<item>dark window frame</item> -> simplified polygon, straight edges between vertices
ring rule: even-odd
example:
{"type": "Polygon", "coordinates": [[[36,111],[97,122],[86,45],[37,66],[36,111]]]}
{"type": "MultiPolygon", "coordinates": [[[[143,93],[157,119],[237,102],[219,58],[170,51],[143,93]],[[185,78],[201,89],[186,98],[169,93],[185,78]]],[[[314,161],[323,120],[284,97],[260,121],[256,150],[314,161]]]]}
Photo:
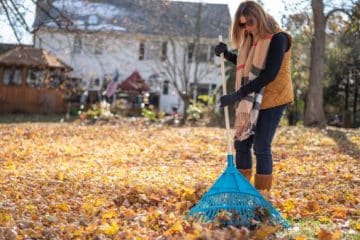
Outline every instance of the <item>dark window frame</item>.
{"type": "Polygon", "coordinates": [[[139,54],[138,59],[140,60],[144,60],[145,58],[145,42],[143,41],[142,40],[139,44],[139,54]]]}

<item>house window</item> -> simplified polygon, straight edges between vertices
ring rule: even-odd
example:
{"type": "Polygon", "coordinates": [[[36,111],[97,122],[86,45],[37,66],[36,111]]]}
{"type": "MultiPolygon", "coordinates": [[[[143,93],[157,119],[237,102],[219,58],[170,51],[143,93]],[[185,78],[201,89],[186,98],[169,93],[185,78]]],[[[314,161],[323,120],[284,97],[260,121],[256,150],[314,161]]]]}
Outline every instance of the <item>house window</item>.
{"type": "Polygon", "coordinates": [[[33,87],[42,87],[44,84],[44,71],[36,69],[29,69],[27,74],[27,78],[26,81],[28,86],[33,87]]]}
{"type": "Polygon", "coordinates": [[[197,51],[196,62],[207,62],[208,60],[208,49],[209,51],[208,45],[203,44],[199,44],[198,46],[197,44],[197,51]]]}
{"type": "Polygon", "coordinates": [[[95,15],[91,15],[90,17],[89,15],[88,22],[90,25],[94,25],[98,24],[98,17],[95,15]]]}
{"type": "Polygon", "coordinates": [[[82,39],[82,52],[88,54],[93,54],[95,50],[94,47],[95,44],[94,43],[93,35],[85,35],[82,39]]]}
{"type": "Polygon", "coordinates": [[[214,63],[215,53],[215,47],[214,46],[210,46],[209,61],[209,62],[214,63]]]}
{"type": "Polygon", "coordinates": [[[3,79],[3,83],[6,85],[21,85],[22,79],[21,73],[22,73],[21,69],[11,68],[5,68],[4,71],[3,79]]]}
{"type": "Polygon", "coordinates": [[[158,41],[148,41],[146,47],[146,59],[149,60],[158,60],[162,57],[161,56],[162,43],[158,41]]]}
{"type": "Polygon", "coordinates": [[[161,55],[161,61],[165,61],[167,58],[167,42],[163,42],[162,44],[161,55]]]}
{"type": "Polygon", "coordinates": [[[162,90],[163,95],[168,95],[169,93],[169,81],[167,80],[165,80],[163,84],[163,92],[162,90]]]}
{"type": "Polygon", "coordinates": [[[94,53],[97,55],[101,55],[103,53],[104,43],[103,39],[97,39],[95,42],[95,44],[94,49],[95,47],[94,53]]]}
{"type": "Polygon", "coordinates": [[[139,60],[144,60],[145,50],[145,44],[144,42],[140,42],[139,49],[139,60]]]}
{"type": "Polygon", "coordinates": [[[56,70],[52,70],[50,74],[50,80],[49,87],[52,88],[56,88],[60,87],[61,83],[62,85],[63,80],[61,71],[58,69],[56,70]]]}
{"type": "Polygon", "coordinates": [[[42,46],[42,39],[41,38],[37,38],[38,42],[38,47],[41,48],[42,46]]]}
{"type": "Polygon", "coordinates": [[[188,46],[188,63],[189,63],[193,62],[193,58],[195,45],[192,43],[191,42],[188,46]]]}
{"type": "Polygon", "coordinates": [[[82,40],[80,35],[76,35],[74,39],[74,44],[73,53],[81,53],[82,49],[82,40]]]}
{"type": "Polygon", "coordinates": [[[211,61],[213,54],[209,52],[209,46],[205,44],[201,44],[195,45],[194,43],[190,43],[188,46],[188,63],[192,63],[195,59],[196,62],[206,62],[211,61]],[[196,57],[195,55],[196,53],[196,57]]]}

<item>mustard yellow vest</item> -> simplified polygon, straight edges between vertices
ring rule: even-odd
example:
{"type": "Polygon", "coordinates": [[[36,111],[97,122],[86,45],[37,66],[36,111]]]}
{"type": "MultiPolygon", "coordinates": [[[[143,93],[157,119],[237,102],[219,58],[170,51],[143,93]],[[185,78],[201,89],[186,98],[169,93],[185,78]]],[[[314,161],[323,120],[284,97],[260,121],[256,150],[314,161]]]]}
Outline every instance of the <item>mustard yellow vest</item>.
{"type": "MultiPolygon", "coordinates": [[[[263,97],[261,105],[261,109],[266,109],[286,104],[291,102],[294,100],[294,96],[291,75],[291,48],[286,52],[285,52],[283,60],[279,71],[275,79],[265,86],[263,97]]],[[[290,42],[291,44],[291,39],[290,42]]]]}

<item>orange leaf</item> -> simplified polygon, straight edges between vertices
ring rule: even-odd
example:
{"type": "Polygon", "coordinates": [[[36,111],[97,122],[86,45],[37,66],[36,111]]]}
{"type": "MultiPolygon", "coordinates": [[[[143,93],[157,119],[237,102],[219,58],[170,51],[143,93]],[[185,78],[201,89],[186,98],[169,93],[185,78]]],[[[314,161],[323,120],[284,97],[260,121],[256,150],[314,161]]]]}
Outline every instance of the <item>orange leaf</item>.
{"type": "Polygon", "coordinates": [[[260,240],[268,238],[272,234],[278,231],[280,227],[278,226],[269,226],[265,225],[261,227],[259,228],[261,229],[256,230],[255,235],[256,236],[254,236],[256,240],[260,240]]]}
{"type": "Polygon", "coordinates": [[[323,229],[321,228],[318,232],[317,236],[318,240],[339,240],[341,236],[340,232],[338,231],[340,230],[337,230],[333,233],[325,229],[323,229]]]}
{"type": "Polygon", "coordinates": [[[319,211],[319,206],[317,202],[315,201],[309,201],[307,205],[307,209],[313,212],[317,211],[318,209],[319,211]]]}

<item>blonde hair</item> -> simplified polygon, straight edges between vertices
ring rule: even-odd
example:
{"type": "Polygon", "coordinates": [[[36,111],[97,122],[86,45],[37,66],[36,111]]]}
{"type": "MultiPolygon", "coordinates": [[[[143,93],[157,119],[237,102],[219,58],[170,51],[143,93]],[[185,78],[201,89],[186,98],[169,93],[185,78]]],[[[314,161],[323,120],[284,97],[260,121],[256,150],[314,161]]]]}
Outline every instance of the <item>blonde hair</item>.
{"type": "Polygon", "coordinates": [[[239,20],[241,16],[254,18],[256,21],[256,26],[258,30],[258,34],[260,38],[264,38],[270,35],[277,33],[280,29],[279,25],[276,21],[272,16],[265,12],[261,5],[254,1],[243,1],[239,6],[235,14],[233,22],[231,28],[230,32],[231,40],[233,47],[237,49],[242,45],[249,36],[249,34],[245,32],[245,28],[241,28],[239,25],[239,20]]]}

